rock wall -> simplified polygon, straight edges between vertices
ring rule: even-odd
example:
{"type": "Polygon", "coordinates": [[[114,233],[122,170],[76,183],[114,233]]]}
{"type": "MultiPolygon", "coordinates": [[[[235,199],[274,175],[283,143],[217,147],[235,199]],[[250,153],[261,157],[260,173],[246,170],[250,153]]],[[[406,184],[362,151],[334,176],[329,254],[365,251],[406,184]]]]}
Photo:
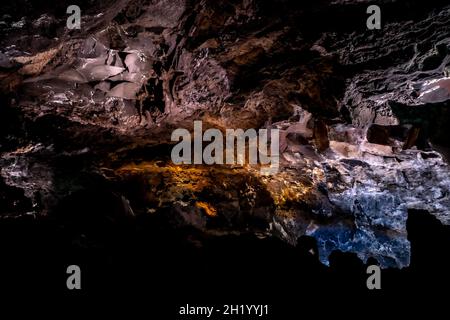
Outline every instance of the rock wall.
{"type": "Polygon", "coordinates": [[[410,210],[423,210],[435,215],[443,224],[450,224],[450,169],[447,162],[448,148],[450,37],[450,9],[445,1],[382,1],[383,28],[373,31],[365,29],[367,1],[320,1],[310,2],[282,0],[259,1],[247,0],[122,0],[118,1],[82,1],[82,30],[66,30],[65,1],[55,7],[23,1],[19,2],[26,10],[5,7],[1,19],[0,85],[2,90],[0,151],[1,155],[0,206],[1,220],[32,215],[36,220],[49,215],[64,225],[82,217],[69,216],[67,203],[87,201],[118,224],[124,216],[167,215],[174,228],[188,225],[211,237],[227,234],[257,234],[260,238],[276,236],[293,245],[303,234],[317,239],[320,260],[327,264],[329,255],[335,250],[354,252],[364,261],[373,256],[384,267],[407,267],[410,261],[410,246],[405,225],[410,210]],[[192,128],[193,120],[202,120],[205,128],[280,128],[281,170],[268,178],[252,167],[176,167],[170,161],[171,133],[174,128],[192,128]],[[87,190],[103,189],[107,197],[87,196],[87,190]],[[115,202],[114,210],[107,210],[110,200],[115,202]]]}

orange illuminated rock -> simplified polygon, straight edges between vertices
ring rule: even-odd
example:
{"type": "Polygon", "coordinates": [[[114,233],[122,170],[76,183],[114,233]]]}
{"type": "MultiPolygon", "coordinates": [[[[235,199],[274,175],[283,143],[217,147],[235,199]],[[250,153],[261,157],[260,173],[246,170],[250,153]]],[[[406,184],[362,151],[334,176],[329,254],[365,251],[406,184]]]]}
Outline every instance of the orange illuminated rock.
{"type": "Polygon", "coordinates": [[[205,202],[197,201],[196,204],[197,207],[203,209],[206,214],[211,217],[216,217],[217,215],[217,210],[209,204],[205,202]]]}

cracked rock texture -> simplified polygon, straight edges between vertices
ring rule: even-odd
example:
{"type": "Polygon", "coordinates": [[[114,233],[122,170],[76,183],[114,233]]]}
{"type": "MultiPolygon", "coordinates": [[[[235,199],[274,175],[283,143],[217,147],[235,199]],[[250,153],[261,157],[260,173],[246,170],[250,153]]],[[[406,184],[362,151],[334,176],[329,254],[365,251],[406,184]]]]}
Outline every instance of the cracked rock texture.
{"type": "MultiPolygon", "coordinates": [[[[363,261],[374,256],[383,267],[407,267],[410,262],[410,247],[406,230],[408,211],[423,210],[435,215],[443,224],[450,224],[450,181],[448,125],[450,121],[450,9],[446,1],[380,1],[383,15],[382,30],[366,30],[368,1],[320,1],[308,3],[286,0],[257,1],[253,0],[151,0],[79,1],[82,12],[82,30],[65,29],[67,0],[51,6],[18,0],[16,4],[6,5],[0,18],[0,85],[1,89],[0,124],[0,219],[54,217],[60,224],[75,224],[74,236],[100,243],[98,230],[141,216],[165,216],[173,228],[192,227],[206,237],[252,234],[262,238],[276,236],[294,245],[300,236],[307,235],[317,239],[320,260],[327,265],[329,255],[336,250],[356,253],[363,261]],[[176,127],[192,129],[194,120],[203,120],[203,128],[280,128],[281,165],[278,174],[263,176],[253,166],[174,166],[170,160],[171,134],[176,127]],[[84,212],[73,213],[70,207],[78,201],[106,212],[97,229],[83,230],[84,212]]],[[[201,247],[201,241],[193,236],[187,240],[201,247]]]]}

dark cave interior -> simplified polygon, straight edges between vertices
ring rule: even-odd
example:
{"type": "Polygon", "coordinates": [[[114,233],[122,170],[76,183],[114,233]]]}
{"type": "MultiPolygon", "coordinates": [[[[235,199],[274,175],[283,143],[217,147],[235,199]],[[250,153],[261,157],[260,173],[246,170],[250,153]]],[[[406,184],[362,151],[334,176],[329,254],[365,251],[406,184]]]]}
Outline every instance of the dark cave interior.
{"type": "Polygon", "coordinates": [[[40,1],[18,0],[5,2],[0,9],[0,272],[4,292],[63,292],[64,296],[135,293],[153,289],[165,302],[186,303],[187,297],[213,303],[233,299],[291,303],[283,312],[295,311],[295,303],[320,300],[319,295],[343,301],[349,292],[363,298],[382,299],[400,294],[438,293],[449,286],[450,214],[450,126],[450,7],[448,1],[380,0],[382,29],[369,31],[366,25],[368,1],[220,0],[81,0],[81,29],[68,30],[66,9],[73,1],[40,1]],[[177,128],[192,130],[194,120],[201,120],[205,128],[279,129],[281,166],[276,174],[266,177],[250,166],[173,165],[171,133],[177,128]],[[82,293],[66,291],[66,265],[79,264],[84,274],[82,293]],[[375,264],[383,267],[382,294],[366,290],[366,267],[375,264]],[[283,294],[289,288],[297,294],[283,294]]]}

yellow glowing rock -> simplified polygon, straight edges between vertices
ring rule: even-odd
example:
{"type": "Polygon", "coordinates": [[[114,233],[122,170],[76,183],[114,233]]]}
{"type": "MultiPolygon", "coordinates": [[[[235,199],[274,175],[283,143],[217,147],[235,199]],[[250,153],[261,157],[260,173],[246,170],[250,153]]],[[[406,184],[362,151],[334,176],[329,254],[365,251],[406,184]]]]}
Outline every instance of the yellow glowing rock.
{"type": "Polygon", "coordinates": [[[217,210],[209,204],[205,202],[197,201],[196,204],[197,207],[200,208],[204,209],[206,214],[211,217],[216,217],[217,215],[217,210]]]}

